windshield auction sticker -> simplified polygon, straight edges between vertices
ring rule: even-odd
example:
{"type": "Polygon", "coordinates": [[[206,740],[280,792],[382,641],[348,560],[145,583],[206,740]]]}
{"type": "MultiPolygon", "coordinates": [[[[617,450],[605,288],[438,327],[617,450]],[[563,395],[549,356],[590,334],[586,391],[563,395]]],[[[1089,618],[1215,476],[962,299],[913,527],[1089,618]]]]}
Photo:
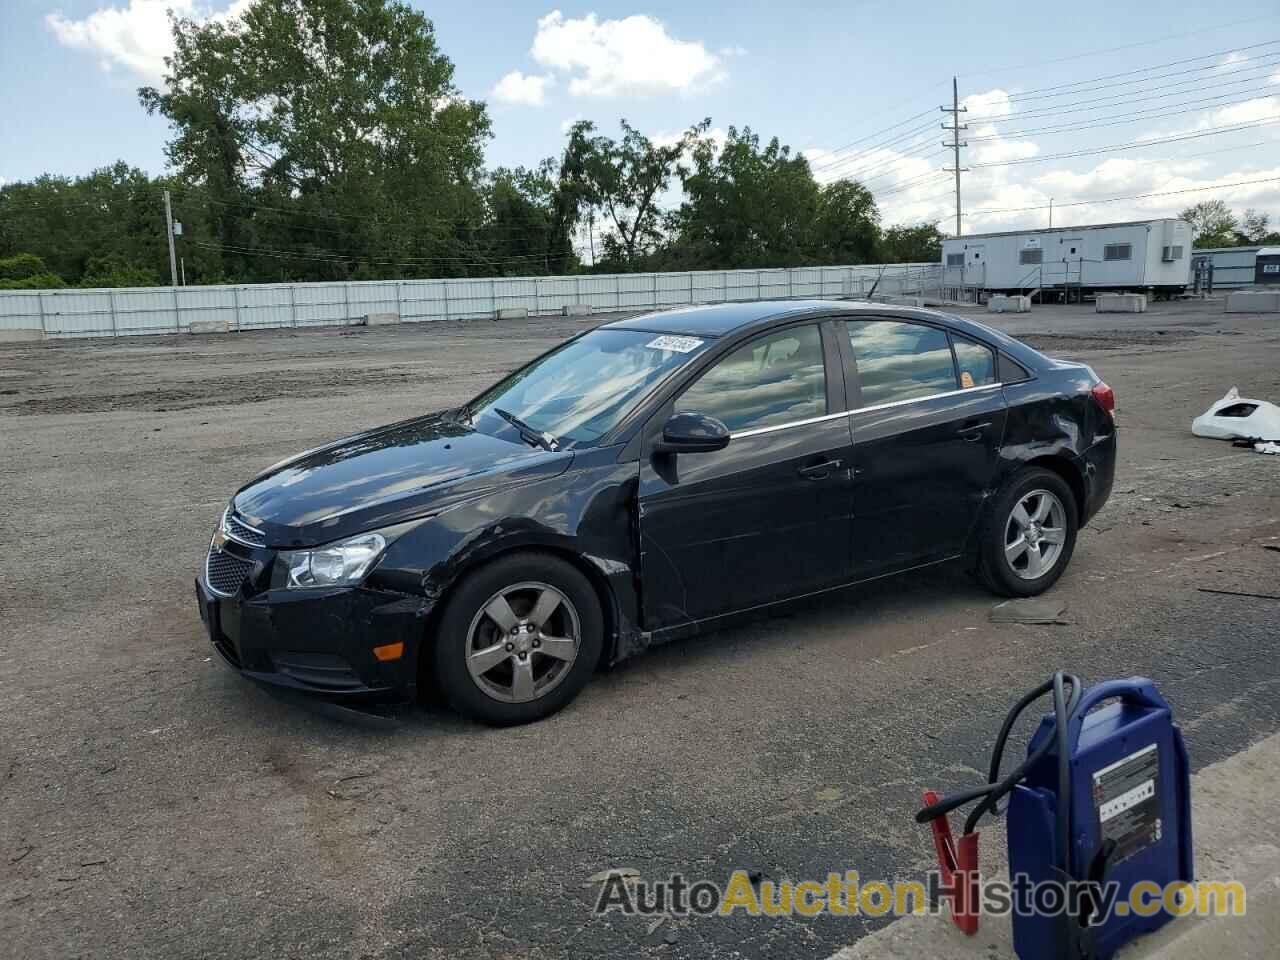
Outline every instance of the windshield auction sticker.
{"type": "Polygon", "coordinates": [[[688,353],[698,348],[705,342],[701,339],[693,337],[672,335],[660,335],[644,345],[649,348],[679,353],[688,353]]]}

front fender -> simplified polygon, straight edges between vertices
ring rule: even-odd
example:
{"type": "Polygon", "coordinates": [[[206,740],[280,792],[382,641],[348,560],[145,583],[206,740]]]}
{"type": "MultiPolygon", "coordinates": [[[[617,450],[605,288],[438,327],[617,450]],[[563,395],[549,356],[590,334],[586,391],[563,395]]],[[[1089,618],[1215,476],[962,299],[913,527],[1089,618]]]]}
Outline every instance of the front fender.
{"type": "Polygon", "coordinates": [[[576,456],[572,467],[563,474],[469,500],[418,524],[393,543],[369,579],[371,584],[422,597],[433,611],[470,571],[502,555],[519,550],[542,550],[553,552],[577,566],[595,586],[605,614],[607,626],[606,660],[613,662],[643,646],[638,618],[639,604],[638,551],[635,539],[635,494],[638,472],[636,461],[619,462],[617,447],[586,451],[576,456]]]}

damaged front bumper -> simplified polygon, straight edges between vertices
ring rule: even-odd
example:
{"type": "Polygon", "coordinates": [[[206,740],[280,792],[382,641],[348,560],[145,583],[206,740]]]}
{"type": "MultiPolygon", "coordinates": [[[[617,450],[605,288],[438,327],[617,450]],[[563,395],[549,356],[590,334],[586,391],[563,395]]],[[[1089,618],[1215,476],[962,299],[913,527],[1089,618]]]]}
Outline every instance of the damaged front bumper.
{"type": "Polygon", "coordinates": [[[361,587],[300,590],[271,589],[252,596],[220,597],[197,578],[195,588],[200,614],[213,647],[226,664],[246,677],[271,687],[349,704],[408,702],[416,696],[419,652],[424,638],[426,611],[423,599],[361,587]],[[403,643],[402,653],[394,660],[379,660],[373,648],[403,643]]]}

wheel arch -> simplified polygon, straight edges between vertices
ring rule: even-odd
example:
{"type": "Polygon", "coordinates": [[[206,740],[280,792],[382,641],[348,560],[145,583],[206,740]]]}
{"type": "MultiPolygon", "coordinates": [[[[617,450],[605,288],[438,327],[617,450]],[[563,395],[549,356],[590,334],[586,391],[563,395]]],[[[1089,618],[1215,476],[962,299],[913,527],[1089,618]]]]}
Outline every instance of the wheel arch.
{"type": "Polygon", "coordinates": [[[1073,460],[1062,454],[1048,454],[1032,458],[1019,466],[1024,467],[1039,467],[1055,473],[1065,482],[1072,493],[1077,513],[1077,525],[1083,527],[1087,496],[1084,477],[1080,469],[1073,460]]]}
{"type": "Polygon", "coordinates": [[[442,612],[462,582],[478,570],[501,559],[518,554],[547,555],[567,563],[583,575],[591,586],[600,605],[604,626],[604,634],[599,661],[595,666],[611,662],[617,642],[620,617],[616,596],[604,573],[580,553],[562,545],[539,542],[513,542],[471,557],[457,567],[437,598],[424,624],[425,635],[419,657],[419,683],[424,684],[430,680],[426,673],[430,670],[431,657],[426,655],[433,647],[442,612]]]}

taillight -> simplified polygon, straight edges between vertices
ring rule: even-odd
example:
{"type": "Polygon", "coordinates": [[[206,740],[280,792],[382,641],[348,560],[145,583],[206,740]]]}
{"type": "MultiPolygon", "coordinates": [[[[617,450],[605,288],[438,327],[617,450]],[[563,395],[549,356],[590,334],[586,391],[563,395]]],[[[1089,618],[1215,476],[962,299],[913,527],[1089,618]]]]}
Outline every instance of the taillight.
{"type": "Polygon", "coordinates": [[[1100,381],[1093,386],[1091,392],[1094,398],[1099,405],[1107,414],[1110,418],[1114,420],[1115,403],[1115,394],[1111,387],[1104,382],[1100,381]]]}

